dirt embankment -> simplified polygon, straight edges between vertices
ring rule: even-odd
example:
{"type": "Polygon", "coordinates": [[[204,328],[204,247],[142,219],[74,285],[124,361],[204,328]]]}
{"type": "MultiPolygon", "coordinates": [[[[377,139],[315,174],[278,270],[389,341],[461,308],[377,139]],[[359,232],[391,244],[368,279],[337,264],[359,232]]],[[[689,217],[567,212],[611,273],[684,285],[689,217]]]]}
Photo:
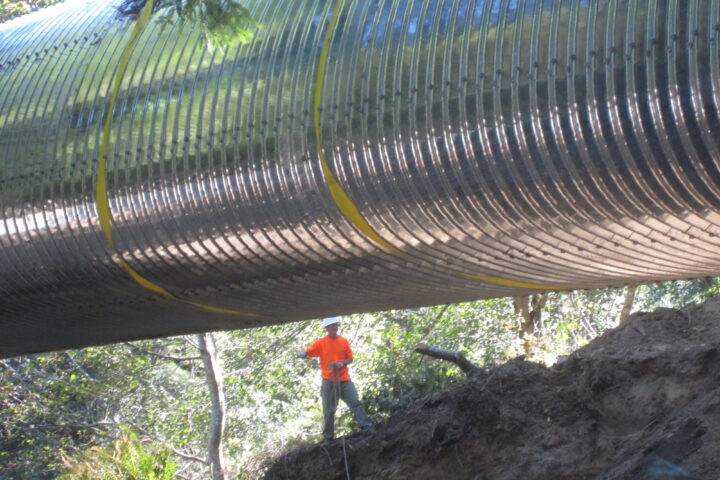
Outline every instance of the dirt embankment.
{"type": "MultiPolygon", "coordinates": [[[[349,477],[353,480],[453,479],[554,479],[668,479],[691,478],[709,480],[720,479],[720,298],[695,306],[634,314],[624,325],[601,336],[551,369],[517,359],[463,381],[398,413],[379,426],[376,435],[351,435],[345,441],[349,477]]],[[[305,446],[276,459],[264,479],[347,480],[342,439],[328,445],[305,446]]]]}

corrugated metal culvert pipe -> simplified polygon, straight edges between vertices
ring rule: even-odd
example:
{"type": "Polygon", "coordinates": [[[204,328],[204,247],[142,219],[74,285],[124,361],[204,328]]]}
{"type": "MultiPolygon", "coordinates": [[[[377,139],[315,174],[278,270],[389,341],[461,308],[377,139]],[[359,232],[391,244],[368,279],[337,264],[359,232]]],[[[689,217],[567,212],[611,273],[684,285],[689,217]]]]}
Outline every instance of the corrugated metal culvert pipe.
{"type": "Polygon", "coordinates": [[[0,305],[0,356],[217,328],[241,328],[336,314],[521,294],[541,290],[585,288],[720,274],[720,121],[719,1],[351,0],[252,1],[250,7],[261,26],[249,45],[209,53],[189,24],[163,28],[152,19],[120,20],[111,2],[71,1],[0,25],[0,305]]]}

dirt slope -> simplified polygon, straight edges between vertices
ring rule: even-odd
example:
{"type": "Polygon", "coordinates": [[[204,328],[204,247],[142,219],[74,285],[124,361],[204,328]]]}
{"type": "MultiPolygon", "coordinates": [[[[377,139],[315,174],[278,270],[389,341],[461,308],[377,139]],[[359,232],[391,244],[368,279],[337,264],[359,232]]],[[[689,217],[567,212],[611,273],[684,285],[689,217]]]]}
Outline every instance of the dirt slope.
{"type": "MultiPolygon", "coordinates": [[[[460,383],[389,418],[372,437],[358,434],[345,438],[350,479],[357,480],[382,479],[495,479],[662,479],[679,478],[720,479],[720,299],[716,298],[698,306],[634,314],[624,325],[601,336],[552,369],[517,359],[460,383]]],[[[284,479],[347,480],[341,439],[326,446],[316,445],[295,450],[276,460],[266,475],[266,480],[284,479]]]]}

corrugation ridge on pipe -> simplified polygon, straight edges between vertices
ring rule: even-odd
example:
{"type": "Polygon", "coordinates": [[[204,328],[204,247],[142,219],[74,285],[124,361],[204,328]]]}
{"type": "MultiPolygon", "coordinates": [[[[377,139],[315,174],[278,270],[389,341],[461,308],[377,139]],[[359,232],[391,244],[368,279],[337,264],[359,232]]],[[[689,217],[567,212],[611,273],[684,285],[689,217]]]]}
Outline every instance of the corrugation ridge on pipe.
{"type": "Polygon", "coordinates": [[[720,274],[720,118],[718,113],[720,2],[638,0],[598,2],[514,0],[321,0],[290,2],[250,0],[249,7],[261,26],[247,44],[209,52],[192,26],[183,22],[163,28],[151,19],[134,45],[129,45],[134,19],[120,19],[109,2],[76,2],[0,25],[0,269],[0,303],[7,314],[0,322],[12,334],[0,342],[0,355],[208,329],[249,327],[334,314],[572,288],[584,288],[720,274]],[[114,248],[101,228],[96,192],[100,144],[109,143],[106,178],[114,248]],[[124,73],[117,69],[121,54],[128,62],[124,73]],[[163,298],[148,284],[171,293],[163,298]]]}

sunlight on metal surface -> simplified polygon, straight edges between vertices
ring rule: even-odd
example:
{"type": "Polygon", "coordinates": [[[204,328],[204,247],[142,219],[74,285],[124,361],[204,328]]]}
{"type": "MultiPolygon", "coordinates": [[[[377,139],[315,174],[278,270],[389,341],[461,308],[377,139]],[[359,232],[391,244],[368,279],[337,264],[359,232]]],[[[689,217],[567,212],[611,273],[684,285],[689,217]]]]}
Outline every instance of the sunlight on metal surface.
{"type": "Polygon", "coordinates": [[[250,327],[333,315],[530,293],[534,291],[617,286],[636,282],[720,275],[720,54],[720,1],[387,0],[248,1],[260,27],[249,44],[210,53],[190,24],[163,28],[155,21],[119,19],[112,1],[72,0],[0,25],[0,356],[207,330],[250,327]]]}

